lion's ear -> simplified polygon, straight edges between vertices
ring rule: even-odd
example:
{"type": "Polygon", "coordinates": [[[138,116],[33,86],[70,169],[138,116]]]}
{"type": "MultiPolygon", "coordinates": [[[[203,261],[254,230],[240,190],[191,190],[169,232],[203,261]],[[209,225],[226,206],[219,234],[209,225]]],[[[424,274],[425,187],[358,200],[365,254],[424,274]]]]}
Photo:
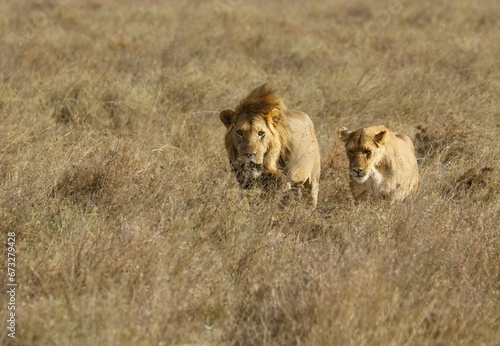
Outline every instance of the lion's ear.
{"type": "Polygon", "coordinates": [[[234,111],[230,110],[225,110],[221,112],[219,116],[221,121],[223,122],[227,129],[228,128],[233,124],[236,116],[236,114],[234,111]]]}
{"type": "Polygon", "coordinates": [[[387,138],[387,130],[382,130],[384,131],[381,131],[374,136],[375,143],[380,146],[382,146],[384,145],[387,138]]]}
{"type": "Polygon", "coordinates": [[[273,108],[266,116],[266,120],[271,123],[275,126],[278,124],[281,118],[281,111],[278,109],[277,108],[273,108]]]}
{"type": "Polygon", "coordinates": [[[338,134],[340,139],[345,142],[349,139],[350,134],[351,134],[346,127],[343,127],[339,129],[338,134]]]}

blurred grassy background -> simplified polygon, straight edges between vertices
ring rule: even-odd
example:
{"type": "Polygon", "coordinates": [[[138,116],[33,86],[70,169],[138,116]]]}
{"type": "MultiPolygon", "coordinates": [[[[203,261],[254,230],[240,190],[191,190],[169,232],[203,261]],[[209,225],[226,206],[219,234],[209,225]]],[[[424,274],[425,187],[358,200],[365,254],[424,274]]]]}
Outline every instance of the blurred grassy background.
{"type": "MultiPolygon", "coordinates": [[[[428,4],[406,1],[250,1],[231,0],[168,2],[153,1],[0,1],[0,119],[3,133],[0,137],[0,230],[17,234],[18,281],[16,342],[21,345],[490,345],[499,344],[500,246],[498,235],[500,210],[499,145],[500,46],[498,42],[500,7],[498,1],[438,1],[428,4]],[[222,109],[231,108],[252,89],[266,81],[273,83],[289,108],[307,112],[314,121],[322,155],[323,168],[318,208],[313,214],[298,203],[281,208],[240,191],[229,169],[223,144],[224,127],[217,116],[222,109]],[[354,205],[347,183],[347,160],[336,130],[344,125],[350,128],[382,124],[412,137],[419,158],[421,184],[417,198],[399,205],[354,205]]],[[[13,342],[1,333],[0,344],[13,342]]]]}

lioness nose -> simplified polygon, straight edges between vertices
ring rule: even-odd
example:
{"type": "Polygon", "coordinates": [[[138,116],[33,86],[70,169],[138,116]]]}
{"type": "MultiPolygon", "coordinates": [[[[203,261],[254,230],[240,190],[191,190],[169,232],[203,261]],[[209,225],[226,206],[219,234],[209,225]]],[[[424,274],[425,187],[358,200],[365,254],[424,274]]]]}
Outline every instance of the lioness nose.
{"type": "Polygon", "coordinates": [[[247,158],[252,159],[254,159],[256,155],[256,153],[254,152],[245,152],[244,154],[247,158]]]}
{"type": "Polygon", "coordinates": [[[362,169],[360,168],[353,168],[353,170],[358,176],[362,171],[362,169]]]}

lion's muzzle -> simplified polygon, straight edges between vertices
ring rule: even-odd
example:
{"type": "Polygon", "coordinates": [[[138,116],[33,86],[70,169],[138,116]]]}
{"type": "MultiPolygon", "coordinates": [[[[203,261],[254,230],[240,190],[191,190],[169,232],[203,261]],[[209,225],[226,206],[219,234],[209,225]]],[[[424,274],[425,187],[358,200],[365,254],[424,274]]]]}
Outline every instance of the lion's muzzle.
{"type": "Polygon", "coordinates": [[[260,172],[262,169],[262,162],[257,161],[257,154],[254,152],[246,152],[241,155],[241,161],[243,162],[244,168],[245,170],[249,170],[255,172],[260,172]]]}
{"type": "Polygon", "coordinates": [[[354,168],[352,169],[353,171],[354,176],[358,177],[362,177],[363,169],[359,168],[354,168]]]}
{"type": "Polygon", "coordinates": [[[237,160],[233,165],[233,169],[241,174],[247,180],[254,180],[260,177],[264,170],[263,162],[258,161],[255,154],[251,153],[240,154],[237,160]]]}
{"type": "Polygon", "coordinates": [[[352,168],[351,172],[351,176],[354,181],[358,183],[362,183],[366,181],[369,177],[369,174],[361,168],[352,168]]]}
{"type": "Polygon", "coordinates": [[[246,164],[247,169],[248,169],[252,171],[260,172],[262,169],[262,164],[259,164],[252,161],[251,161],[246,164]]]}

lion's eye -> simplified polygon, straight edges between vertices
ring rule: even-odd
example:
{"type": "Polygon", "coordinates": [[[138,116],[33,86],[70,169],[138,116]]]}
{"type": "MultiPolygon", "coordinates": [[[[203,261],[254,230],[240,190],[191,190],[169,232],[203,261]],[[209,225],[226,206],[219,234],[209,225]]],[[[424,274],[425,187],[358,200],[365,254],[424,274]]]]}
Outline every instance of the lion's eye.
{"type": "Polygon", "coordinates": [[[365,150],[365,155],[369,157],[370,156],[372,152],[369,150],[365,150]]]}
{"type": "Polygon", "coordinates": [[[236,131],[236,134],[240,137],[244,136],[243,135],[243,132],[241,130],[237,130],[239,131],[236,131]]]}
{"type": "Polygon", "coordinates": [[[263,131],[259,131],[258,134],[259,137],[264,137],[265,136],[265,132],[263,131]]]}
{"type": "Polygon", "coordinates": [[[347,150],[347,154],[349,155],[353,155],[353,151],[351,150],[347,150]]]}

